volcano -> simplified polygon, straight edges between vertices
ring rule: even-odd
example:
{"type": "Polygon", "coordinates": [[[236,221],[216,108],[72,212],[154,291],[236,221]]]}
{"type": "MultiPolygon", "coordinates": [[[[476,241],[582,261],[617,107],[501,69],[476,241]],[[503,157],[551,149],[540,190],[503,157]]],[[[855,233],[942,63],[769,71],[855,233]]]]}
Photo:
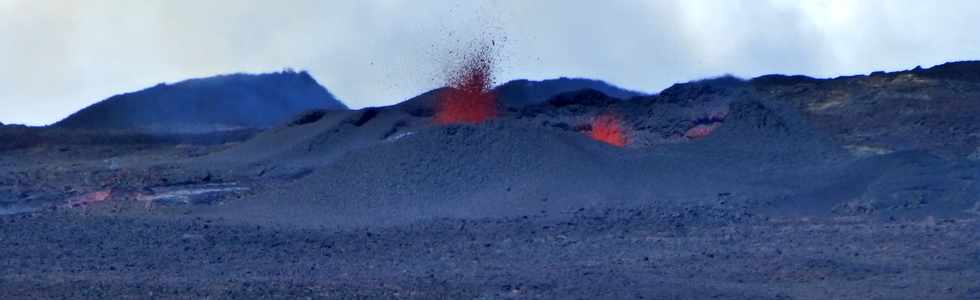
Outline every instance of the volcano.
{"type": "Polygon", "coordinates": [[[346,109],[307,74],[235,75],[183,82],[110,98],[48,128],[5,126],[0,132],[0,238],[6,277],[0,277],[0,293],[14,298],[195,297],[262,298],[678,298],[775,299],[798,298],[926,298],[969,299],[976,295],[980,205],[980,102],[980,62],[958,62],[928,68],[821,79],[804,76],[768,75],[746,80],[728,76],[679,83],[655,94],[625,91],[594,80],[514,81],[493,87],[489,76],[467,76],[403,102],[385,107],[346,109]],[[161,135],[86,128],[157,128],[157,124],[193,128],[161,135]],[[237,137],[227,131],[197,132],[221,127],[256,127],[256,133],[237,137]]]}
{"type": "Polygon", "coordinates": [[[264,74],[234,74],[187,80],[172,84],[161,84],[140,91],[113,96],[83,109],[56,123],[54,127],[74,129],[123,129],[157,133],[188,132],[204,132],[248,128],[267,128],[282,124],[301,112],[314,109],[344,110],[348,108],[317,82],[308,72],[287,71],[264,74]]]}

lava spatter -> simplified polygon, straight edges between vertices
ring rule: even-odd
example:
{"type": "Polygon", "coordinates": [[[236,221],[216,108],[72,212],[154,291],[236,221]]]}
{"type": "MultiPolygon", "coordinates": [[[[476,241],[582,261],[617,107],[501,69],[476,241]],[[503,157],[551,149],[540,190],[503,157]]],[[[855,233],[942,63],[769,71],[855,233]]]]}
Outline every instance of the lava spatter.
{"type": "Polygon", "coordinates": [[[590,133],[590,137],[598,141],[619,147],[624,147],[628,144],[628,140],[623,128],[621,120],[617,117],[611,114],[604,114],[594,118],[591,125],[592,129],[590,133]]]}
{"type": "Polygon", "coordinates": [[[438,95],[438,105],[435,120],[442,124],[467,123],[479,123],[497,117],[497,98],[492,89],[494,79],[493,74],[494,60],[491,47],[483,47],[462,58],[462,62],[449,76],[446,89],[438,95]]]}

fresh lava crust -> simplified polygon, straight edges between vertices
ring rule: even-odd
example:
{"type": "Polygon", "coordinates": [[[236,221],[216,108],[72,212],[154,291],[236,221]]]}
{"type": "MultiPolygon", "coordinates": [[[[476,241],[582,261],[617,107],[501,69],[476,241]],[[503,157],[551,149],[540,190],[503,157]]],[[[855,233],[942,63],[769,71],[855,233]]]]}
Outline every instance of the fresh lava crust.
{"type": "Polygon", "coordinates": [[[590,137],[598,141],[619,147],[624,147],[627,145],[628,141],[623,129],[621,120],[612,114],[604,114],[594,118],[591,125],[592,129],[590,137]]]}
{"type": "Polygon", "coordinates": [[[81,207],[105,201],[111,197],[112,193],[110,190],[105,190],[103,191],[98,191],[89,193],[71,198],[65,206],[68,207],[81,207]]]}

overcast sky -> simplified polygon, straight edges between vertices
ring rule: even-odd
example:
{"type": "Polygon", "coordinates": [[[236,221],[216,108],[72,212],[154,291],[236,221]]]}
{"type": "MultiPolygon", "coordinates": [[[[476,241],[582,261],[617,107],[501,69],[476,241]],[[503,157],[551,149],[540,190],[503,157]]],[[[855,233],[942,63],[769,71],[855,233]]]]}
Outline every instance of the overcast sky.
{"type": "Polygon", "coordinates": [[[868,73],[875,70],[900,70],[957,60],[980,59],[980,1],[866,0],[842,1],[689,0],[667,1],[570,1],[566,0],[438,1],[412,0],[371,1],[125,0],[0,0],[0,123],[50,124],[81,108],[115,94],[138,90],[158,83],[235,72],[267,72],[291,68],[310,71],[317,80],[352,108],[395,103],[440,85],[448,51],[464,50],[473,40],[494,39],[498,52],[497,82],[519,78],[542,79],[562,76],[598,78],[634,90],[658,92],[672,83],[730,73],[744,78],[771,73],[805,74],[820,77],[868,73]]]}

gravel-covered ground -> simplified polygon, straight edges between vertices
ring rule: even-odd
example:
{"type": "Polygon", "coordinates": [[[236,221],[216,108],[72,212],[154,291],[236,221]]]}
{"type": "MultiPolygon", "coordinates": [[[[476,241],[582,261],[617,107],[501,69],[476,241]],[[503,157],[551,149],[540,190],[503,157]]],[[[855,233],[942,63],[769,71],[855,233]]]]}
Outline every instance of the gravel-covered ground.
{"type": "Polygon", "coordinates": [[[101,215],[76,210],[0,217],[0,267],[0,288],[7,299],[56,298],[307,298],[507,299],[520,298],[577,299],[609,298],[630,299],[968,299],[980,297],[980,229],[976,219],[943,219],[879,221],[860,218],[771,218],[721,206],[665,207],[654,205],[636,208],[571,211],[557,217],[534,216],[490,219],[441,219],[400,226],[339,229],[263,226],[197,218],[139,218],[101,215]]]}

